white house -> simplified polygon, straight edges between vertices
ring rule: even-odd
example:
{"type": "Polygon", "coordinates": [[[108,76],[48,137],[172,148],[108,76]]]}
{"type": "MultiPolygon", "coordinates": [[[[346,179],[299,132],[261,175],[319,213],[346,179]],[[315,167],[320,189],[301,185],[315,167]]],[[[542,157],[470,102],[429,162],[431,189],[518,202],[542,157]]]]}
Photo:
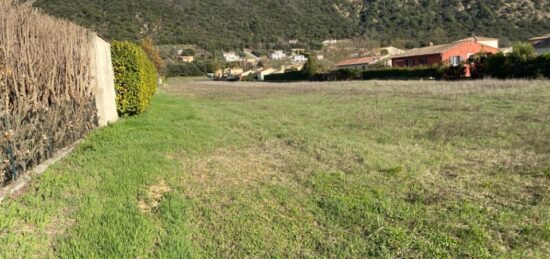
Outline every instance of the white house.
{"type": "Polygon", "coordinates": [[[307,62],[308,58],[301,54],[294,54],[291,59],[292,63],[303,63],[307,62]]]}
{"type": "Polygon", "coordinates": [[[272,68],[265,68],[267,69],[262,69],[256,72],[256,75],[257,79],[263,81],[265,76],[268,75],[272,74],[277,71],[276,69],[272,68]]]}
{"type": "Polygon", "coordinates": [[[241,57],[234,52],[223,52],[223,57],[225,62],[239,62],[241,61],[241,57]]]}
{"type": "Polygon", "coordinates": [[[290,45],[291,44],[298,44],[299,42],[299,40],[295,39],[290,40],[288,41],[290,45]]]}
{"type": "Polygon", "coordinates": [[[328,39],[330,40],[326,40],[321,43],[325,46],[326,46],[338,43],[338,41],[334,39],[328,39]]]}
{"type": "Polygon", "coordinates": [[[276,60],[280,60],[286,58],[286,54],[281,50],[276,50],[272,52],[271,52],[269,56],[271,58],[269,59],[276,60]]]}

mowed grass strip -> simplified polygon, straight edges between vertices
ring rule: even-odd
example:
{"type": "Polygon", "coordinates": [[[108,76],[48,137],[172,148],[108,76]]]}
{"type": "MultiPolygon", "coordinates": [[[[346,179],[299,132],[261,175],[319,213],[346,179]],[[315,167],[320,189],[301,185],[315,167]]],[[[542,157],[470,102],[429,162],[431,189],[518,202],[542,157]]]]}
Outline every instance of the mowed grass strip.
{"type": "Polygon", "coordinates": [[[34,182],[27,192],[0,205],[0,257],[79,257],[112,258],[158,257],[165,258],[192,257],[297,257],[449,257],[546,257],[550,252],[550,84],[546,81],[504,81],[446,82],[410,81],[273,84],[263,83],[228,83],[175,80],[154,98],[153,107],[144,115],[123,120],[93,134],[70,155],[34,182]]]}

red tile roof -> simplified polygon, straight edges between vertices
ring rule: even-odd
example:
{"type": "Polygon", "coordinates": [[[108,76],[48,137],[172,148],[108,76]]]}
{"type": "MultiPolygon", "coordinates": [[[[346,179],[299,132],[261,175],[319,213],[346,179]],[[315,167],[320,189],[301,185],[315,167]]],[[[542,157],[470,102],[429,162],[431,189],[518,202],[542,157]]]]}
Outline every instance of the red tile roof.
{"type": "Polygon", "coordinates": [[[340,67],[341,66],[347,66],[356,65],[369,64],[379,60],[382,57],[378,56],[369,56],[371,57],[367,57],[355,58],[342,61],[336,64],[336,66],[340,67]]]}
{"type": "Polygon", "coordinates": [[[532,38],[529,39],[529,41],[533,41],[542,40],[549,38],[550,38],[550,34],[545,35],[532,38]]]}
{"type": "Polygon", "coordinates": [[[432,55],[436,54],[440,54],[448,50],[464,43],[465,42],[455,42],[447,44],[430,46],[421,48],[418,48],[412,49],[404,53],[393,56],[392,58],[399,58],[415,56],[432,55]]]}
{"type": "Polygon", "coordinates": [[[550,47],[550,37],[547,38],[542,40],[541,40],[533,45],[536,48],[545,48],[550,47]]]}
{"type": "MultiPolygon", "coordinates": [[[[419,48],[415,48],[408,51],[404,53],[393,56],[391,58],[402,58],[407,57],[418,56],[431,55],[440,54],[446,51],[462,44],[466,42],[473,42],[482,41],[499,40],[495,38],[481,37],[473,37],[467,38],[450,43],[446,44],[430,46],[419,48]]],[[[487,46],[490,47],[492,46],[487,46]]]]}

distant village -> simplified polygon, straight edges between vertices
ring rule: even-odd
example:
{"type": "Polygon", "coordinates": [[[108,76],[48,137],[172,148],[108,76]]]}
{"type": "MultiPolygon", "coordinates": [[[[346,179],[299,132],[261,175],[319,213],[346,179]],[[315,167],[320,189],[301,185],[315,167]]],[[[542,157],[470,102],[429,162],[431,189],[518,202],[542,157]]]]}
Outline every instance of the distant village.
{"type": "MultiPolygon", "coordinates": [[[[262,80],[268,75],[302,70],[309,57],[321,62],[327,59],[326,54],[331,51],[345,53],[343,57],[326,60],[325,64],[329,64],[330,69],[353,69],[362,71],[375,68],[431,66],[438,64],[448,64],[452,66],[457,66],[467,60],[473,55],[480,52],[493,53],[509,53],[513,52],[513,47],[499,48],[499,38],[473,36],[460,40],[438,45],[431,43],[424,47],[405,50],[391,46],[372,48],[357,47],[353,45],[351,40],[326,40],[322,42],[323,50],[310,52],[302,48],[293,48],[289,50],[274,50],[267,52],[263,52],[247,49],[240,51],[222,51],[217,56],[205,51],[186,51],[180,48],[177,52],[177,62],[190,63],[196,62],[198,58],[207,59],[219,58],[224,65],[216,67],[207,73],[209,77],[218,80],[236,81],[241,80],[262,80]]],[[[550,34],[549,34],[527,40],[535,49],[538,55],[550,52],[550,34]]],[[[297,44],[299,40],[289,40],[288,44],[297,44]]]]}

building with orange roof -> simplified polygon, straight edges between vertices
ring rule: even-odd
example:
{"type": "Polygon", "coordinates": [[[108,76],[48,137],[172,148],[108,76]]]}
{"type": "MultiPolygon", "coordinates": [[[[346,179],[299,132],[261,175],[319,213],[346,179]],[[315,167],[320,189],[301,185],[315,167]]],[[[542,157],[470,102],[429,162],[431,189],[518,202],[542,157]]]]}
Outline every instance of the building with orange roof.
{"type": "Polygon", "coordinates": [[[397,55],[391,57],[393,66],[400,67],[431,66],[437,64],[448,63],[452,65],[458,65],[462,62],[467,60],[472,55],[480,52],[497,53],[501,50],[487,44],[478,42],[474,37],[447,44],[439,45],[433,45],[426,47],[412,49],[404,53],[397,55]]]}
{"type": "Polygon", "coordinates": [[[367,57],[364,57],[348,59],[340,62],[336,64],[336,67],[340,69],[354,69],[365,70],[369,68],[369,66],[378,62],[384,58],[383,56],[371,56],[367,57]]]}

